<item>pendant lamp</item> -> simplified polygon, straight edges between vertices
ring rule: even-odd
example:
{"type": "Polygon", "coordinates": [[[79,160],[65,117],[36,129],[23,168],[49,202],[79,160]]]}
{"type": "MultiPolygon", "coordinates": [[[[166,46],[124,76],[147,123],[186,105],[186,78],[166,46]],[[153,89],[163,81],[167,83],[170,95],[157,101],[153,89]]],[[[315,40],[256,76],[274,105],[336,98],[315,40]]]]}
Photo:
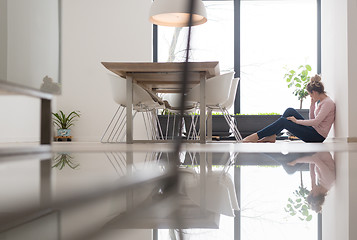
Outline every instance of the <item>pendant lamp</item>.
{"type": "Polygon", "coordinates": [[[199,25],[207,22],[207,15],[205,7],[202,0],[154,0],[151,6],[150,13],[150,21],[154,24],[164,26],[181,27],[185,27],[189,25],[190,5],[191,1],[194,1],[194,8],[192,14],[192,26],[199,25]]]}

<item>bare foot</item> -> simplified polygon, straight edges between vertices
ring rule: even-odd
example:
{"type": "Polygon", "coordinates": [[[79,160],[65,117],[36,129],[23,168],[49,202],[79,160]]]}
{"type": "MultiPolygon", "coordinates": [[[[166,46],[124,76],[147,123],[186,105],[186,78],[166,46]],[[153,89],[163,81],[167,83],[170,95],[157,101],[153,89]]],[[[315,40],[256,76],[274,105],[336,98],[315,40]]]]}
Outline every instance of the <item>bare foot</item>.
{"type": "Polygon", "coordinates": [[[276,141],[276,135],[270,135],[272,136],[265,137],[257,141],[260,143],[275,143],[276,141]]]}
{"type": "Polygon", "coordinates": [[[254,143],[258,142],[259,137],[258,137],[257,133],[253,133],[255,134],[252,134],[246,137],[241,141],[244,143],[254,143]]]}

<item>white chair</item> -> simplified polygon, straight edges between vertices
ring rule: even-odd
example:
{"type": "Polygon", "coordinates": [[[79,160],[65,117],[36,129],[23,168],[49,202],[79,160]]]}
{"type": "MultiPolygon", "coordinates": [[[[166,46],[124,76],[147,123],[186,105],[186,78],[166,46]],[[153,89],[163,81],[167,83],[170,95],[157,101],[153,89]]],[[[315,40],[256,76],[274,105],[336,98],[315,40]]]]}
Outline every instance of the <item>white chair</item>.
{"type": "MultiPolygon", "coordinates": [[[[101,139],[101,143],[107,143],[120,142],[124,139],[125,135],[125,131],[123,131],[125,127],[126,119],[125,111],[126,105],[126,87],[125,89],[126,80],[118,76],[113,74],[109,74],[111,86],[113,100],[119,105],[114,115],[104,133],[101,139]]],[[[134,118],[137,112],[142,112],[145,125],[147,130],[148,138],[152,138],[157,139],[160,134],[156,126],[158,121],[156,113],[156,109],[163,108],[163,105],[153,100],[152,96],[144,89],[137,84],[133,83],[133,109],[135,109],[134,118]],[[145,117],[145,113],[149,113],[145,117]]]]}
{"type": "MultiPolygon", "coordinates": [[[[213,106],[219,104],[225,103],[228,99],[234,73],[233,71],[228,73],[224,74],[210,78],[206,80],[205,90],[206,100],[206,106],[213,106]]],[[[186,98],[186,104],[190,106],[190,104],[194,106],[195,104],[200,102],[200,84],[198,84],[189,91],[186,98]]]]}
{"type": "Polygon", "coordinates": [[[237,89],[240,79],[241,78],[233,78],[232,83],[230,91],[229,96],[226,102],[222,104],[219,104],[215,106],[212,105],[208,106],[212,111],[218,111],[222,112],[226,120],[228,125],[230,126],[235,137],[237,141],[242,140],[242,137],[239,131],[237,126],[230,116],[228,109],[230,109],[234,103],[236,95],[237,89]]]}
{"type": "MultiPolygon", "coordinates": [[[[223,74],[206,80],[206,92],[205,90],[206,98],[206,107],[212,110],[222,112],[222,113],[231,129],[237,141],[241,140],[242,138],[239,132],[227,110],[233,103],[235,98],[235,95],[238,84],[239,79],[233,79],[234,71],[229,73],[223,74]]],[[[186,98],[187,104],[191,104],[193,105],[200,102],[200,85],[197,85],[188,93],[186,98]]]]}
{"type": "MultiPolygon", "coordinates": [[[[177,113],[178,115],[181,111],[181,105],[180,107],[181,101],[181,93],[167,93],[163,95],[162,94],[162,99],[165,104],[166,110],[171,114],[167,114],[167,119],[166,123],[167,123],[166,129],[166,133],[164,133],[164,136],[166,140],[167,138],[167,134],[169,129],[169,125],[170,115],[173,116],[173,120],[174,122],[172,132],[174,132],[175,128],[175,124],[177,113]]],[[[185,106],[184,109],[184,113],[186,114],[191,113],[196,111],[196,106],[194,106],[190,104],[189,106],[185,106]]],[[[184,119],[182,119],[181,125],[181,129],[184,129],[184,119]]]]}

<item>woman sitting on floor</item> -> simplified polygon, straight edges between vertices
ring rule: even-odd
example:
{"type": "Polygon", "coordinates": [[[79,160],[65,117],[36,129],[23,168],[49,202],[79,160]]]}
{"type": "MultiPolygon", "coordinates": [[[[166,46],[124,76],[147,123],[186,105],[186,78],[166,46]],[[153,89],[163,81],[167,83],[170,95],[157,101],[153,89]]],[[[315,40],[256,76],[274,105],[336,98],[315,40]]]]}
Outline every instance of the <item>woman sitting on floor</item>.
{"type": "Polygon", "coordinates": [[[294,108],[288,108],[278,120],[256,133],[250,135],[243,139],[243,142],[276,142],[276,135],[280,133],[283,129],[287,129],[291,133],[305,142],[323,142],[327,136],[335,119],[335,104],[331,98],[327,96],[324,90],[324,86],[319,75],[316,75],[311,78],[306,88],[311,98],[311,102],[309,115],[310,119],[306,121],[294,108]]]}

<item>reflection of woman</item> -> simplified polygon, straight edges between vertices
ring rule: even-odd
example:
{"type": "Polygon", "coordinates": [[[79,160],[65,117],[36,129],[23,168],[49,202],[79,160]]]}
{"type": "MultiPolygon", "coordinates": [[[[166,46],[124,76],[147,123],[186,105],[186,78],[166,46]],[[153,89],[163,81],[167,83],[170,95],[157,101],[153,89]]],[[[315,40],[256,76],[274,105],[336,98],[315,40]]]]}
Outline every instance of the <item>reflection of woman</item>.
{"type": "Polygon", "coordinates": [[[289,108],[284,112],[283,116],[273,123],[256,133],[250,135],[243,139],[243,142],[275,142],[277,134],[281,132],[281,130],[286,129],[297,137],[306,142],[323,142],[327,136],[335,119],[335,103],[327,96],[319,75],[316,75],[311,78],[306,88],[311,98],[311,103],[309,115],[310,119],[306,121],[295,109],[289,108]]]}
{"type": "Polygon", "coordinates": [[[312,188],[307,198],[307,201],[310,205],[311,209],[317,212],[321,211],[322,207],[321,207],[324,202],[326,194],[332,187],[336,177],[335,172],[335,163],[330,153],[328,152],[320,152],[322,153],[317,153],[313,155],[297,159],[287,164],[293,166],[297,163],[309,163],[310,167],[310,172],[312,188]]]}

